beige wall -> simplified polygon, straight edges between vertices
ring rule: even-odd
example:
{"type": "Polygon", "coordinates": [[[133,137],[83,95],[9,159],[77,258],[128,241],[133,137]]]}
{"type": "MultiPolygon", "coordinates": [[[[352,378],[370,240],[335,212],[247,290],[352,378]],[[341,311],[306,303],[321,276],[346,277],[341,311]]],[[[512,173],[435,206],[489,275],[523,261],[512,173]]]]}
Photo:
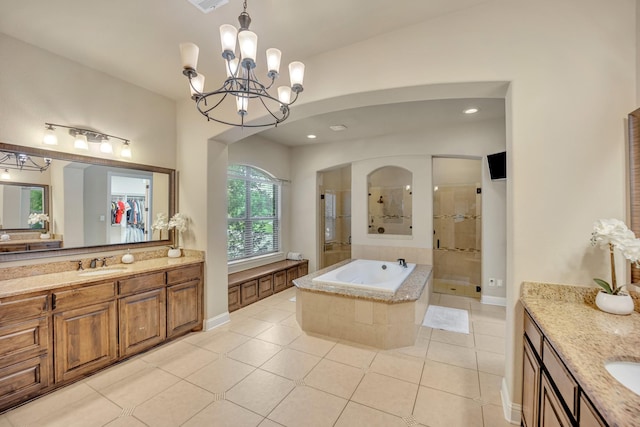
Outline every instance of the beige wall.
{"type": "MultiPolygon", "coordinates": [[[[130,140],[134,158],[130,161],[171,168],[175,168],[176,132],[176,117],[175,102],[166,98],[15,39],[0,33],[0,53],[2,58],[12,58],[0,61],[0,141],[7,143],[73,153],[73,138],[62,129],[58,132],[59,146],[42,146],[45,122],[89,128],[130,140]]],[[[100,153],[97,144],[91,144],[90,156],[121,159],[100,153]]],[[[115,154],[119,152],[119,145],[113,140],[115,154]]]]}

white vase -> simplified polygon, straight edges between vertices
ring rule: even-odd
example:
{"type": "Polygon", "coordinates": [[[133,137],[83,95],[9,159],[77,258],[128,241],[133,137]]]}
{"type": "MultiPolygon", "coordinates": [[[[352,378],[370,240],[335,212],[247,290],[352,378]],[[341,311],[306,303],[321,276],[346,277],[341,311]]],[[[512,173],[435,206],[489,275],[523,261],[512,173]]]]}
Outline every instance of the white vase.
{"type": "Polygon", "coordinates": [[[602,291],[599,291],[596,297],[596,305],[601,310],[608,313],[622,315],[628,315],[634,311],[634,302],[630,295],[619,294],[617,295],[612,295],[602,291]]]}
{"type": "Polygon", "coordinates": [[[171,258],[177,258],[181,256],[181,249],[179,248],[170,248],[168,251],[168,252],[167,256],[171,258]]]}
{"type": "Polygon", "coordinates": [[[50,239],[51,237],[50,233],[41,233],[40,235],[40,239],[50,239]]]}

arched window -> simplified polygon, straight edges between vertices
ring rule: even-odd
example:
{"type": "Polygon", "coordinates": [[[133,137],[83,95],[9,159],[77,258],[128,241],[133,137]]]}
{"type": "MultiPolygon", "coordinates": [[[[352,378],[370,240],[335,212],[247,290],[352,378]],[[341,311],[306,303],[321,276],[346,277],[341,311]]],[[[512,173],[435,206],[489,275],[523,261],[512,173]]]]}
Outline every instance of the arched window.
{"type": "Polygon", "coordinates": [[[254,167],[243,165],[228,165],[227,193],[228,205],[228,227],[227,231],[228,241],[227,249],[228,261],[239,260],[277,252],[280,250],[279,243],[279,203],[281,186],[279,181],[266,173],[254,167]]]}

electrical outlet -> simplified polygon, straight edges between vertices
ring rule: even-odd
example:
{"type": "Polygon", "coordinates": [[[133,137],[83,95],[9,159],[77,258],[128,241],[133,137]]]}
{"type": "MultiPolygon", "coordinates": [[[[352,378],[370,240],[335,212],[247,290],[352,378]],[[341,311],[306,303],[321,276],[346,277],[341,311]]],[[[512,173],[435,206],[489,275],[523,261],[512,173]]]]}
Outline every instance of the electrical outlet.
{"type": "Polygon", "coordinates": [[[498,279],[497,282],[497,287],[502,287],[503,285],[503,281],[502,279],[498,279]]]}
{"type": "Polygon", "coordinates": [[[493,287],[497,284],[496,283],[494,278],[489,278],[489,287],[493,287]]]}

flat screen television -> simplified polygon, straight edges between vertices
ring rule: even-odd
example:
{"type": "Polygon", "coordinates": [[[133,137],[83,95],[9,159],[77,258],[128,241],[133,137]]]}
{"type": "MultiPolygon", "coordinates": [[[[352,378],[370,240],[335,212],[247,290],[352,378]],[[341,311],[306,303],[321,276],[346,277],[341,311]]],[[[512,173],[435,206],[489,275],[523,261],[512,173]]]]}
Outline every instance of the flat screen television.
{"type": "Polygon", "coordinates": [[[491,180],[501,180],[506,179],[506,174],[507,170],[506,163],[506,152],[500,152],[496,153],[487,155],[488,164],[490,173],[491,180]]]}

